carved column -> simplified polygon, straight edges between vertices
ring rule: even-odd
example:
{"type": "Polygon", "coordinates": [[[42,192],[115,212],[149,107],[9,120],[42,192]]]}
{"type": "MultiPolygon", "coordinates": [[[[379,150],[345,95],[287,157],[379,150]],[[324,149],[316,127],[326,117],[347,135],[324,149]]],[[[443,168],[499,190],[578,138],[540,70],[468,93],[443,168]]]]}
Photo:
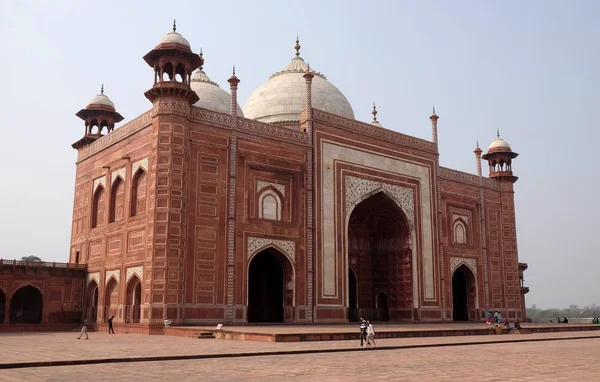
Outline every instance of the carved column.
{"type": "Polygon", "coordinates": [[[314,302],[313,297],[314,293],[313,288],[313,253],[314,227],[313,204],[314,191],[313,188],[313,131],[312,126],[313,120],[312,97],[312,80],[314,76],[309,67],[304,75],[306,86],[306,118],[304,122],[304,129],[308,136],[310,147],[307,153],[306,166],[307,171],[306,178],[306,207],[307,211],[306,218],[306,248],[307,270],[307,321],[313,321],[313,316],[314,302]]]}
{"type": "Polygon", "coordinates": [[[481,240],[483,263],[483,275],[484,297],[484,308],[487,313],[490,304],[489,303],[488,262],[487,255],[486,225],[485,210],[485,205],[483,189],[483,181],[481,163],[481,155],[482,151],[477,143],[476,149],[474,151],[477,163],[477,174],[479,178],[479,202],[481,225],[481,240]]]}
{"type": "Polygon", "coordinates": [[[234,311],[235,265],[236,243],[236,200],[237,154],[237,87],[240,81],[235,75],[235,66],[232,75],[229,80],[231,94],[230,103],[230,113],[232,117],[232,129],[229,152],[230,156],[229,177],[228,212],[227,222],[228,226],[227,235],[227,299],[226,320],[231,322],[235,320],[234,311]]]}

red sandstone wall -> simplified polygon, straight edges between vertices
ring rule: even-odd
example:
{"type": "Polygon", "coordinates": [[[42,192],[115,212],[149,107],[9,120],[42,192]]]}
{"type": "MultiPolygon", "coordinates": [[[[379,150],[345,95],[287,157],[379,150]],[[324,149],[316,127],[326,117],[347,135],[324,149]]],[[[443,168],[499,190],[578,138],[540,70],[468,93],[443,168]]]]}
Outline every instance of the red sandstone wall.
{"type": "Polygon", "coordinates": [[[79,324],[82,316],[83,302],[83,289],[85,281],[85,270],[55,269],[48,267],[35,267],[0,265],[0,288],[6,297],[3,325],[7,329],[10,321],[10,304],[14,293],[22,287],[30,284],[41,292],[43,301],[42,316],[42,324],[79,324]]]}

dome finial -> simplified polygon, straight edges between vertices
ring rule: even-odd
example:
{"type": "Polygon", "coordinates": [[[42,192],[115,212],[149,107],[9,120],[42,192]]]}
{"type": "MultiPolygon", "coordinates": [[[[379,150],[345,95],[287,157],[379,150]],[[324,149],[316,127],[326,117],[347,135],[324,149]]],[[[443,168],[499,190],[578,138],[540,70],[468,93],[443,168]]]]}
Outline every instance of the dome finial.
{"type": "Polygon", "coordinates": [[[499,129],[497,129],[497,138],[500,138],[499,129]]]}
{"type": "Polygon", "coordinates": [[[296,44],[295,46],[296,54],[295,52],[296,57],[299,57],[300,53],[299,53],[301,46],[299,44],[299,39],[297,34],[296,44]]]}
{"type": "Polygon", "coordinates": [[[174,18],[173,25],[173,32],[176,32],[176,21],[174,18]]]}
{"type": "Polygon", "coordinates": [[[433,114],[435,114],[435,106],[433,106],[433,114]]]}
{"type": "Polygon", "coordinates": [[[377,113],[378,113],[376,109],[376,105],[374,101],[373,106],[373,111],[372,109],[373,118],[373,122],[377,122],[377,116],[376,118],[377,113]]]}
{"type": "Polygon", "coordinates": [[[104,87],[102,83],[101,88],[101,94],[104,94],[104,87]]]}
{"type": "Polygon", "coordinates": [[[233,65],[233,70],[232,73],[234,77],[235,75],[235,65],[233,65]]]}
{"type": "Polygon", "coordinates": [[[476,142],[476,147],[479,148],[479,144],[477,139],[476,142]]]}

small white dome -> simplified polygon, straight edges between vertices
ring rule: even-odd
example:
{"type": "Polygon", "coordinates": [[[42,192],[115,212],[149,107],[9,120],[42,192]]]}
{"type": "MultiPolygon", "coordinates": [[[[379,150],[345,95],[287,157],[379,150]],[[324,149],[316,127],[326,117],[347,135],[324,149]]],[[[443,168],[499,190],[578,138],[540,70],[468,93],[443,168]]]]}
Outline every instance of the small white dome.
{"type": "Polygon", "coordinates": [[[115,110],[115,106],[113,102],[102,92],[99,94],[92,98],[92,99],[88,104],[88,106],[95,105],[100,105],[112,107],[115,110]]]}
{"type": "Polygon", "coordinates": [[[178,43],[187,47],[191,50],[191,47],[188,41],[180,34],[174,31],[168,33],[160,39],[158,46],[164,43],[178,43]]]}
{"type": "Polygon", "coordinates": [[[499,137],[498,137],[489,145],[488,150],[489,151],[493,149],[500,149],[502,148],[506,149],[511,150],[511,148],[508,142],[503,139],[499,137]]]}
{"type": "MultiPolygon", "coordinates": [[[[191,82],[190,86],[196,93],[200,99],[193,105],[195,106],[216,112],[228,114],[230,113],[230,103],[231,97],[229,93],[219,87],[217,83],[211,81],[204,71],[198,69],[192,76],[191,82]]],[[[237,113],[239,117],[244,117],[242,110],[238,104],[237,109],[237,113]]]]}
{"type": "MultiPolygon", "coordinates": [[[[306,102],[306,85],[303,76],[308,67],[302,58],[298,56],[293,59],[283,70],[272,75],[269,80],[254,91],[250,96],[243,108],[246,118],[255,119],[263,122],[270,123],[299,120],[301,110],[305,108],[306,102]]],[[[315,76],[312,81],[312,106],[317,109],[351,119],[355,118],[351,105],[343,94],[320,73],[312,71],[315,76]]]]}

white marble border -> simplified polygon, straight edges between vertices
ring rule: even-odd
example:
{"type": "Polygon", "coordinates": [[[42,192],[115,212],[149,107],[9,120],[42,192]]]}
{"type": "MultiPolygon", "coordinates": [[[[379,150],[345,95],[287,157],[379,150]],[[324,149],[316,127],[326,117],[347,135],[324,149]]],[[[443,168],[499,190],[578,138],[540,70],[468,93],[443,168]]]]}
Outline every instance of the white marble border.
{"type": "Polygon", "coordinates": [[[120,269],[116,269],[114,270],[106,270],[105,275],[105,284],[108,283],[108,282],[113,275],[117,282],[120,282],[120,269]]]}
{"type": "Polygon", "coordinates": [[[131,278],[134,274],[137,275],[141,283],[143,280],[143,267],[141,264],[140,266],[132,267],[127,268],[126,273],[126,282],[128,283],[131,278]]]}
{"type": "Polygon", "coordinates": [[[249,261],[256,253],[269,247],[273,247],[281,252],[289,259],[291,263],[295,266],[296,250],[296,242],[289,240],[280,240],[268,238],[255,237],[249,236],[247,239],[247,257],[249,261]]]}
{"type": "Polygon", "coordinates": [[[258,181],[257,184],[256,191],[257,193],[261,191],[264,188],[269,186],[273,186],[275,188],[285,197],[285,185],[280,184],[271,182],[262,181],[258,181]]]}

